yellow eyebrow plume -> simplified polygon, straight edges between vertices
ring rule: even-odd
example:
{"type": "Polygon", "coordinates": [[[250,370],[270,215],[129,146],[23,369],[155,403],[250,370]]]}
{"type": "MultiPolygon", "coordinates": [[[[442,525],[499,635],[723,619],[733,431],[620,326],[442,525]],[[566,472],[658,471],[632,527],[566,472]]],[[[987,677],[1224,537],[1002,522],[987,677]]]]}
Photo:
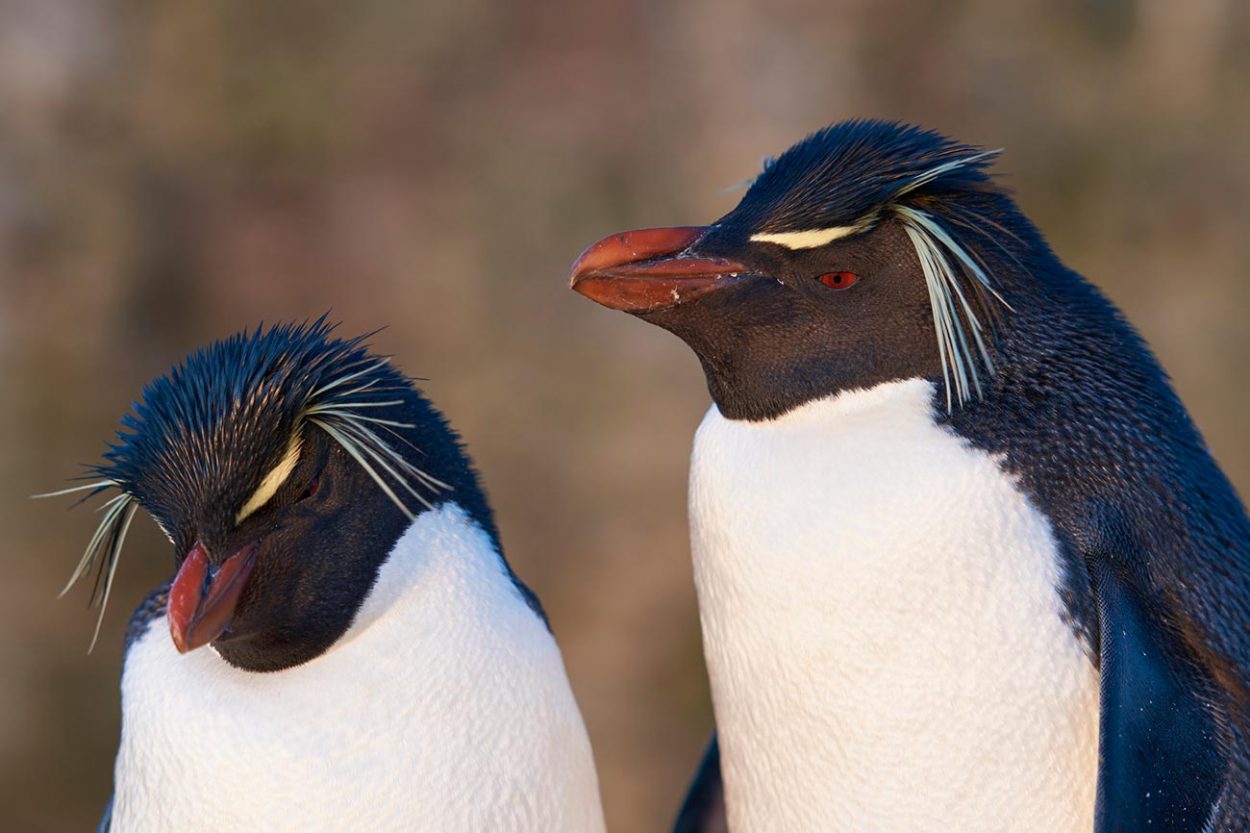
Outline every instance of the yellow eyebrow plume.
{"type": "Polygon", "coordinates": [[[236,515],[235,522],[240,523],[268,502],[285,481],[290,477],[298,461],[301,448],[300,434],[297,430],[292,436],[283,459],[266,474],[257,488],[236,515]]]}
{"type": "Polygon", "coordinates": [[[749,238],[753,242],[763,242],[776,244],[792,250],[806,249],[819,247],[862,230],[862,226],[842,226],[793,232],[765,233],[756,233],[749,238]]]}

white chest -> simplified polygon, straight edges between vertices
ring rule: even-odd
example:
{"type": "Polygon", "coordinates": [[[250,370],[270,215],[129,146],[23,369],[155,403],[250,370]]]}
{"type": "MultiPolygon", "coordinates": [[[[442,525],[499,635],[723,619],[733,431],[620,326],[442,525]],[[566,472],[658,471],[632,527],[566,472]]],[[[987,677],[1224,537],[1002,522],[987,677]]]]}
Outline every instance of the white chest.
{"type": "Polygon", "coordinates": [[[886,831],[1082,831],[1092,830],[1097,758],[1098,675],[1061,617],[1059,562],[1049,524],[991,459],[932,422],[929,383],[915,379],[815,402],[770,423],[730,422],[713,407],[697,433],[692,463],[690,502],[694,564],[732,828],[737,833],[804,830],[886,831]]]}
{"type": "Polygon", "coordinates": [[[163,617],[129,653],[123,677],[123,733],[117,764],[113,833],[136,831],[439,831],[602,831],[603,825],[591,748],[554,640],[511,585],[487,537],[456,507],[421,514],[397,545],[352,628],[328,653],[305,665],[268,675],[238,671],[207,649],[180,656],[174,651],[163,617]]]}

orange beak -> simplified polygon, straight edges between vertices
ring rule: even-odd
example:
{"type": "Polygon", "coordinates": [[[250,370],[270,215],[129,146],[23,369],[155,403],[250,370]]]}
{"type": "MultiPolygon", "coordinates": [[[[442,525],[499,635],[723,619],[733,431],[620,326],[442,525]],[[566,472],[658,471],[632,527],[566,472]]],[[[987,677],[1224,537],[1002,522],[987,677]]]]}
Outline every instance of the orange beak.
{"type": "Polygon", "coordinates": [[[211,566],[205,546],[198,541],[188,553],[171,586],[167,606],[167,614],[173,641],[179,653],[185,653],[212,642],[229,626],[248,578],[255,564],[259,541],[246,545],[216,568],[211,566]]]}
{"type": "Polygon", "coordinates": [[[736,261],[693,255],[688,249],[707,232],[706,227],[672,227],[627,231],[609,236],[587,248],[573,264],[569,287],[605,307],[632,313],[643,313],[675,306],[695,299],[749,276],[750,268],[736,261]]]}

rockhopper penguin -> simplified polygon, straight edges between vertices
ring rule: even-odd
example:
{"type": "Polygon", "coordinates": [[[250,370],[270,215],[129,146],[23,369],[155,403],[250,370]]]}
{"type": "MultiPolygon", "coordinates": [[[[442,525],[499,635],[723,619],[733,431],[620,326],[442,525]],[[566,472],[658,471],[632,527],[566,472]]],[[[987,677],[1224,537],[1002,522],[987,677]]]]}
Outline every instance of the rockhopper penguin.
{"type": "Polygon", "coordinates": [[[146,389],[83,493],[114,491],[74,578],[99,564],[106,601],[127,528],[140,509],[151,515],[173,544],[176,576],[140,606],[128,628],[122,682],[122,729],[112,802],[100,829],[111,831],[510,831],[603,831],[603,821],[590,743],[540,604],[504,562],[490,507],[456,435],[410,380],[358,339],[337,338],[323,319],[305,326],[278,326],[239,334],[194,353],[146,389]]]}
{"type": "MultiPolygon", "coordinates": [[[[626,311],[677,335],[699,356],[714,403],[696,434],[690,480],[692,548],[730,830],[736,831],[1131,831],[1242,831],[1250,824],[1250,521],[1143,339],[1096,289],[1061,262],[986,169],[995,155],[910,126],[854,120],[818,131],[764,167],[736,208],[711,226],[625,231],[589,247],[573,268],[572,287],[605,306],[626,311]]],[[[706,791],[720,789],[714,772],[703,772],[678,829],[698,830],[706,791]]]]}

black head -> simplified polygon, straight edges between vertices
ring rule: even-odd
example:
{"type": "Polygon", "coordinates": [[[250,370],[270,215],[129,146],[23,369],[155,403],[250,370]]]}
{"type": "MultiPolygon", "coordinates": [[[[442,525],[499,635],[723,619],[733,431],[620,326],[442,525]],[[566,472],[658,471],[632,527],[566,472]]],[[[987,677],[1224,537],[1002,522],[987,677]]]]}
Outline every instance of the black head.
{"type": "Polygon", "coordinates": [[[923,377],[944,383],[948,408],[978,396],[995,367],[994,327],[1006,307],[1003,273],[1020,269],[1022,259],[1051,256],[1033,229],[985,171],[995,153],[956,143],[932,132],[893,123],[853,120],[814,133],[765,166],[736,209],[710,226],[636,231],[611,236],[587,250],[574,267],[573,288],[606,306],[627,311],[676,334],[691,346],[703,364],[711,394],[725,417],[745,419],[769,419],[811,399],[896,379],[923,377]]]}
{"type": "Polygon", "coordinates": [[[347,630],[394,544],[416,516],[449,499],[462,506],[498,543],[491,515],[470,464],[446,421],[386,359],[369,353],[362,338],[336,339],[323,318],[310,325],[273,327],[236,335],[196,352],[146,387],[96,473],[104,479],[94,486],[119,489],[74,578],[102,554],[106,596],[126,527],[138,506],[148,511],[172,542],[178,573],[171,586],[168,613],[175,643],[183,652],[211,642],[228,663],[251,670],[275,670],[302,663],[323,653],[347,630]]]}

